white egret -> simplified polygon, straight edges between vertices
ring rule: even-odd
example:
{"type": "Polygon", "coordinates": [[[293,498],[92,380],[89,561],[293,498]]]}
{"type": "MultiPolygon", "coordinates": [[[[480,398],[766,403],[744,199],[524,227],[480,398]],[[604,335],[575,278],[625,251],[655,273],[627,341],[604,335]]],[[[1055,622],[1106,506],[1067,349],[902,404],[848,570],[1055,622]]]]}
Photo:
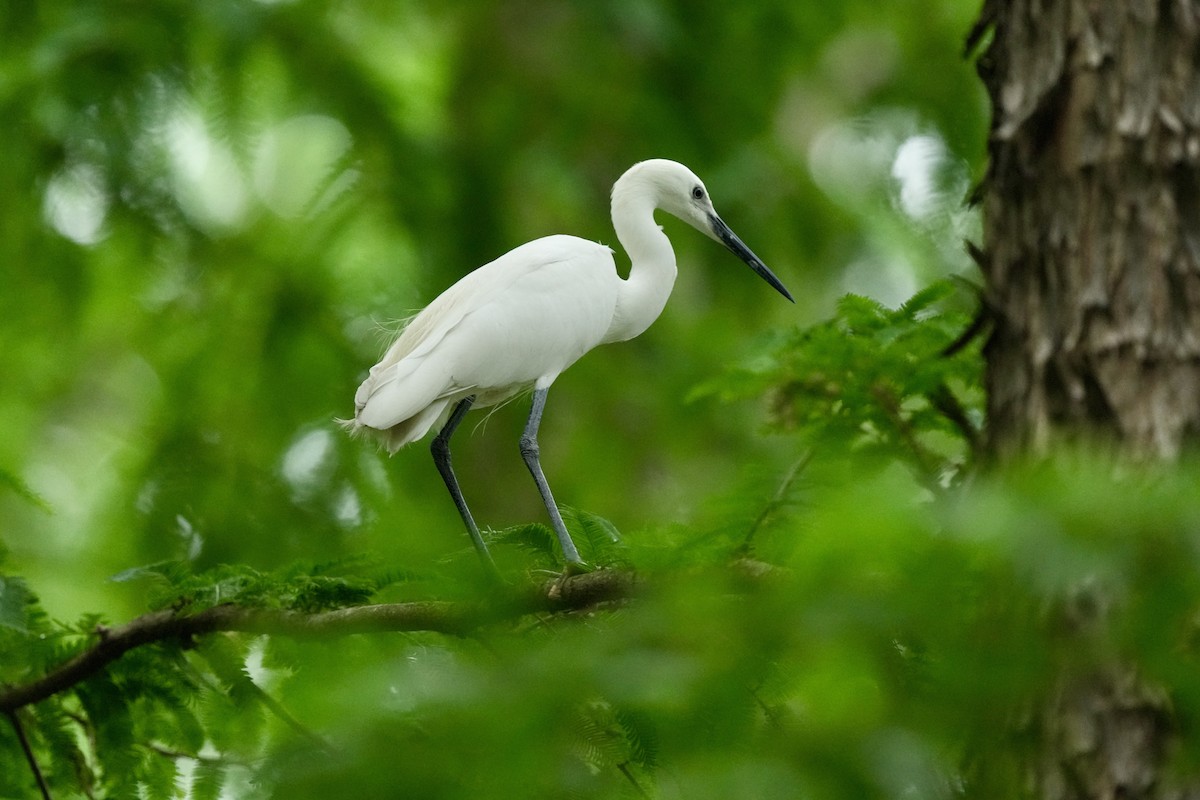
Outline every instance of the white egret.
{"type": "Polygon", "coordinates": [[[646,330],[664,309],[678,272],[672,245],[652,216],[657,208],[676,216],[727,247],[788,300],[793,299],[781,282],[717,215],[702,180],[680,163],[659,159],[636,163],[614,184],[610,211],[616,235],[632,261],[628,279],[619,277],[611,248],[569,235],[552,235],[524,244],[463,277],[413,317],[355,393],[355,418],[343,422],[352,433],[376,436],[391,454],[424,436],[444,416],[446,421],[432,442],[432,456],[484,565],[495,570],[488,550],[464,498],[451,465],[449,439],[470,408],[494,405],[532,388],[532,408],[520,442],[520,452],[535,481],[569,567],[582,565],[540,466],[537,436],[549,387],[563,371],[596,345],[631,339],[646,330]]]}

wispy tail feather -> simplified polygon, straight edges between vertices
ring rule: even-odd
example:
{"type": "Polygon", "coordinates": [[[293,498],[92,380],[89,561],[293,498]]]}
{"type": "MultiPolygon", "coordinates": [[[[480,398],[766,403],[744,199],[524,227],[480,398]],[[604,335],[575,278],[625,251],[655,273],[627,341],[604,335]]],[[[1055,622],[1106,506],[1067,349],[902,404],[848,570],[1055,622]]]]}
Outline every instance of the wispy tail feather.
{"type": "Polygon", "coordinates": [[[353,438],[372,439],[379,443],[389,454],[393,454],[403,447],[424,437],[446,413],[449,400],[440,400],[432,403],[413,416],[386,429],[377,429],[363,423],[357,418],[349,419],[335,418],[334,422],[353,438]]]}

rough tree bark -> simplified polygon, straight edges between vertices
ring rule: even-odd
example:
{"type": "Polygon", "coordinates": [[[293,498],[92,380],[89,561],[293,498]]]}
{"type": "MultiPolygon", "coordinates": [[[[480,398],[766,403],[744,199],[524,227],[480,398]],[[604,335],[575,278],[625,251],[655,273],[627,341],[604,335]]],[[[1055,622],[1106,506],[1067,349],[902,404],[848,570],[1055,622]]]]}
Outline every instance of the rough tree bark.
{"type": "MultiPolygon", "coordinates": [[[[1048,451],[1055,443],[1080,439],[1111,443],[1118,458],[1175,461],[1200,435],[1200,0],[986,0],[971,46],[992,34],[978,65],[993,106],[988,175],[983,185],[984,242],[980,259],[993,326],[987,346],[988,448],[997,462],[1048,451]]],[[[1027,769],[1031,796],[1060,799],[1180,797],[1188,793],[1167,789],[1163,773],[1174,729],[1165,693],[1143,682],[1130,663],[1110,663],[1081,674],[1066,670],[1029,724],[1040,744],[1027,769]]],[[[1093,630],[1106,620],[1078,618],[1077,610],[1065,612],[1071,625],[1093,630]]]]}
{"type": "Polygon", "coordinates": [[[1174,459],[1200,435],[1200,74],[1200,3],[1191,0],[987,0],[982,21],[994,36],[979,65],[993,105],[989,174],[983,199],[985,225],[984,270],[995,328],[986,349],[990,446],[998,456],[1045,451],[1052,442],[1090,432],[1109,436],[1134,457],[1174,459]]]}

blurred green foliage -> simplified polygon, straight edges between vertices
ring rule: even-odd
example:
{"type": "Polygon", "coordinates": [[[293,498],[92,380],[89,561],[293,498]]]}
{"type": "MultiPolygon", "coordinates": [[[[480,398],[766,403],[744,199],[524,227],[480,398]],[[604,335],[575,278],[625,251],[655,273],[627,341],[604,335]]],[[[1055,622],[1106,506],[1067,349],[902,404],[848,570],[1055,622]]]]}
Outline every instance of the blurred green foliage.
{"type": "Polygon", "coordinates": [[[847,295],[839,301],[836,315],[824,324],[782,331],[756,359],[699,387],[695,396],[716,395],[725,402],[743,398],[770,397],[774,427],[795,434],[818,451],[850,452],[862,459],[908,463],[919,477],[935,486],[951,481],[978,447],[982,424],[981,361],[972,333],[973,313],[970,296],[947,280],[923,289],[895,310],[863,296],[847,295]]]}
{"type": "MultiPolygon", "coordinates": [[[[646,591],[632,604],[570,617],[493,625],[464,640],[430,634],[357,636],[321,643],[231,635],[206,637],[190,649],[161,644],[133,652],[86,684],[20,714],[52,782],[64,788],[92,785],[96,796],[130,796],[171,797],[185,784],[195,797],[214,797],[222,784],[237,797],[413,796],[418,797],[868,797],[1020,794],[1025,708],[1058,690],[1059,668],[1100,669],[1113,657],[1135,654],[1146,677],[1170,685],[1175,712],[1185,721],[1200,713],[1195,630],[1198,536],[1193,474],[1128,476],[1115,480],[1091,460],[1068,458],[930,497],[909,470],[883,470],[830,488],[797,482],[791,499],[805,507],[790,524],[760,531],[762,550],[791,553],[756,573],[737,569],[737,541],[707,564],[646,570],[646,591]],[[1109,625],[1090,635],[1064,629],[1059,609],[1091,596],[1107,598],[1109,625]]],[[[91,618],[74,627],[50,624],[19,580],[2,586],[4,682],[16,683],[75,652],[93,637],[91,618]]],[[[630,539],[628,559],[654,564],[662,547],[685,551],[703,532],[679,528],[630,539]]],[[[33,796],[10,729],[0,729],[0,791],[6,796],[33,796]]],[[[314,570],[335,604],[367,600],[361,565],[314,570]]],[[[203,582],[228,585],[229,569],[190,575],[158,568],[196,597],[203,582]]],[[[1197,753],[1187,725],[1180,758],[1193,763],[1197,753]]],[[[274,576],[284,596],[300,575],[274,576]]]]}
{"type": "MultiPolygon", "coordinates": [[[[1185,476],[1107,476],[1086,459],[967,481],[982,420],[978,342],[943,357],[974,313],[970,263],[961,246],[978,222],[961,203],[981,165],[984,97],[959,49],[977,8],[948,1],[720,4],[638,0],[591,3],[109,2],[9,4],[0,25],[0,320],[0,685],[22,685],[97,641],[96,626],[161,606],[193,610],[224,602],[309,611],[370,602],[481,598],[479,568],[427,453],[420,446],[388,460],[336,431],[357,384],[399,320],[472,268],[529,238],[564,231],[614,244],[607,213],[608,187],[633,161],[662,155],[686,162],[705,178],[724,217],[794,290],[798,306],[781,303],[712,243],[665,219],[683,267],[672,304],[639,340],[593,353],[556,382],[541,435],[543,462],[585,558],[609,568],[637,568],[647,587],[637,602],[559,618],[531,617],[456,639],[434,634],[357,636],[321,643],[228,634],[137,649],[85,683],[16,715],[56,797],[942,797],[985,786],[993,796],[1018,795],[1022,735],[1013,710],[1050,689],[1054,666],[1134,652],[1151,678],[1166,683],[1183,720],[1200,712],[1194,673],[1197,518],[1185,476]],[[1054,626],[1052,608],[1093,584],[1114,597],[1112,634],[1083,647],[1054,626]]],[[[524,417],[518,402],[458,439],[456,466],[503,571],[514,580],[560,567],[515,443],[524,417]]],[[[38,796],[15,726],[0,720],[0,797],[38,796]]]]}

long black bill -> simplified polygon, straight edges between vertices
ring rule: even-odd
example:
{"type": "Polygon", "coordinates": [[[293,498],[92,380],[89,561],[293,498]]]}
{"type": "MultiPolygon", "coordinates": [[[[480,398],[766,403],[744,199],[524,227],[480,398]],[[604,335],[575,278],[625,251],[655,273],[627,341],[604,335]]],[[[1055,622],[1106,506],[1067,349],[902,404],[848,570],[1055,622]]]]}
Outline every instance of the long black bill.
{"type": "Polygon", "coordinates": [[[710,215],[709,220],[714,235],[732,252],[740,258],[756,273],[781,294],[790,301],[795,302],[791,294],[777,277],[740,239],[717,215],[710,215]]]}

